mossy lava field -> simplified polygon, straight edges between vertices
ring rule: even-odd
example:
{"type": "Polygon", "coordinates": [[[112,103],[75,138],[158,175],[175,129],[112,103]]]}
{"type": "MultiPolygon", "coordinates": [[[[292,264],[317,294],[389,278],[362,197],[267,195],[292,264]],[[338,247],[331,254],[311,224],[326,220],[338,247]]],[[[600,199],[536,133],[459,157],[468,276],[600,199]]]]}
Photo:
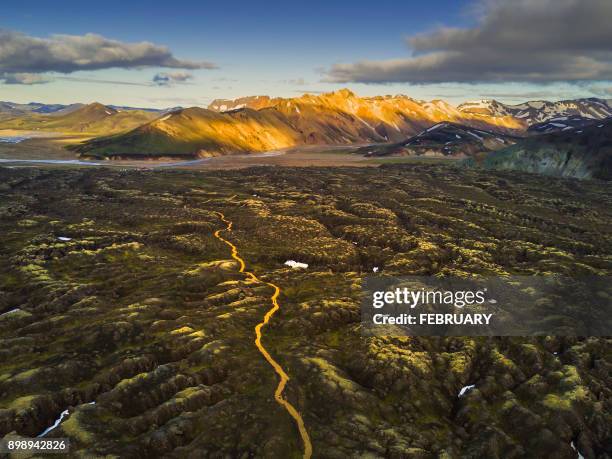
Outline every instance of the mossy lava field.
{"type": "Polygon", "coordinates": [[[391,275],[610,275],[612,271],[612,189],[602,182],[549,178],[520,173],[467,170],[441,164],[416,164],[361,168],[257,168],[211,172],[159,170],[0,168],[0,436],[38,436],[68,412],[44,438],[69,437],[72,457],[300,458],[306,448],[295,418],[274,397],[280,378],[255,344],[255,330],[271,307],[272,285],[279,287],[278,309],[262,329],[262,345],[289,377],[282,396],[300,415],[316,458],[577,458],[612,458],[612,361],[610,339],[589,337],[486,338],[368,337],[361,333],[359,305],[362,279],[374,271],[391,275]],[[215,236],[216,231],[235,246],[253,278],[245,274],[227,244],[215,236]],[[305,268],[285,265],[287,260],[309,265],[305,268]],[[233,223],[230,232],[219,214],[233,223]]]}

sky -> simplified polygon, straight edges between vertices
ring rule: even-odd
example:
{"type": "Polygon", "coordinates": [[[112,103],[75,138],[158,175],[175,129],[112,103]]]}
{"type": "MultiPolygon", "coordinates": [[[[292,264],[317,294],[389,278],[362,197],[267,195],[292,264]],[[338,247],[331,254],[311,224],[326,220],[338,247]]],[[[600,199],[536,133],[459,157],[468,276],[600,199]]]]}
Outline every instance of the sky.
{"type": "Polygon", "coordinates": [[[418,99],[444,99],[452,103],[485,98],[511,103],[537,99],[555,100],[582,97],[612,97],[612,27],[612,3],[608,0],[495,0],[359,1],[259,2],[236,0],[230,2],[109,0],[102,2],[32,0],[3,4],[0,20],[0,101],[57,103],[92,102],[140,107],[207,106],[213,99],[257,95],[292,97],[308,92],[325,92],[347,87],[360,95],[405,94],[418,99]]]}

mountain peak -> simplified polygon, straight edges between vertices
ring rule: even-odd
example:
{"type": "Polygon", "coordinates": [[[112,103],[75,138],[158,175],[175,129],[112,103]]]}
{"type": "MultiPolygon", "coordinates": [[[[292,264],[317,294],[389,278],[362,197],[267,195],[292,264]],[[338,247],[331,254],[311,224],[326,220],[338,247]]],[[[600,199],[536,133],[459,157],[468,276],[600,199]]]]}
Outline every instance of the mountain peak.
{"type": "Polygon", "coordinates": [[[355,95],[352,91],[347,88],[343,88],[339,90],[332,93],[333,94],[338,95],[342,97],[347,98],[355,97],[355,95]]]}
{"type": "Polygon", "coordinates": [[[117,110],[107,106],[98,102],[93,102],[78,109],[77,111],[80,113],[107,115],[112,115],[119,112],[117,110]]]}
{"type": "Polygon", "coordinates": [[[94,109],[103,109],[110,108],[105,105],[101,103],[97,102],[93,102],[91,103],[86,105],[85,107],[91,108],[94,109]]]}
{"type": "Polygon", "coordinates": [[[217,112],[223,112],[248,107],[258,110],[264,108],[269,107],[273,101],[269,96],[263,95],[258,95],[256,96],[249,96],[232,99],[216,99],[211,102],[207,108],[217,112]]]}

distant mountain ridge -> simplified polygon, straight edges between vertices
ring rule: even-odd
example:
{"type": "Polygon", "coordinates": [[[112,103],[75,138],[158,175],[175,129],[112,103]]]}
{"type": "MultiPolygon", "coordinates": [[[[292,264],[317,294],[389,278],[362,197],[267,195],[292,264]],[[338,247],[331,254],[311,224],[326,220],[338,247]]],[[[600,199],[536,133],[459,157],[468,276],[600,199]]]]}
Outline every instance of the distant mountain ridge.
{"type": "Polygon", "coordinates": [[[85,105],[75,104],[50,113],[38,113],[32,112],[15,116],[7,116],[0,119],[0,129],[5,129],[68,133],[101,134],[115,133],[129,130],[150,121],[159,116],[159,113],[139,110],[128,110],[120,111],[112,107],[97,103],[85,105]]]}
{"type": "Polygon", "coordinates": [[[553,118],[546,121],[530,125],[526,132],[529,134],[544,134],[561,131],[566,131],[586,126],[598,121],[600,121],[592,118],[588,118],[578,115],[571,116],[565,116],[553,118]]]}
{"type": "MultiPolygon", "coordinates": [[[[24,104],[4,101],[0,101],[0,117],[8,115],[13,116],[36,113],[41,114],[64,113],[89,105],[81,103],[67,104],[47,104],[35,102],[32,102],[24,104]]],[[[132,107],[128,106],[105,105],[119,111],[127,110],[131,111],[135,110],[142,111],[157,112],[162,113],[171,110],[175,110],[182,107],[177,107],[165,109],[132,107]]]]}
{"type": "Polygon", "coordinates": [[[318,95],[308,94],[293,98],[271,98],[267,96],[259,96],[245,97],[232,100],[221,99],[213,101],[207,109],[222,112],[245,108],[251,108],[257,110],[273,108],[283,113],[301,128],[307,129],[314,117],[328,117],[335,114],[343,115],[367,128],[375,139],[381,141],[400,140],[415,134],[437,122],[446,121],[457,122],[475,127],[490,128],[507,131],[520,131],[527,127],[522,122],[507,116],[494,116],[484,117],[461,111],[443,100],[421,101],[404,95],[367,97],[359,97],[346,88],[337,91],[318,95]]]}
{"type": "Polygon", "coordinates": [[[534,124],[548,121],[556,118],[576,116],[593,119],[603,119],[612,116],[612,100],[596,98],[582,98],[584,99],[564,100],[555,102],[545,101],[531,101],[514,105],[506,104],[493,100],[484,100],[461,103],[457,108],[461,112],[487,116],[510,116],[522,120],[529,126],[534,124]]]}
{"type": "Polygon", "coordinates": [[[47,104],[32,102],[24,104],[2,101],[0,101],[0,120],[12,117],[34,114],[51,114],[78,108],[84,104],[72,104],[68,105],[58,104],[47,104]]]}

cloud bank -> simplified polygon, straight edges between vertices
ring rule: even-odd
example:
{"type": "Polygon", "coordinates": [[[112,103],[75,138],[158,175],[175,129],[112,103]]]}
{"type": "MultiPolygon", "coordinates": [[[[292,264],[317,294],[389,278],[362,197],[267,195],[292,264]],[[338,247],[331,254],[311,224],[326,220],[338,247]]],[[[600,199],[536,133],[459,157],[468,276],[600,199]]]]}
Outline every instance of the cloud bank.
{"type": "Polygon", "coordinates": [[[127,43],[106,38],[97,34],[73,35],[54,35],[49,38],[40,38],[9,30],[0,30],[0,79],[17,84],[21,75],[28,74],[33,75],[51,72],[67,74],[78,71],[117,68],[129,69],[145,67],[159,67],[183,69],[213,69],[217,66],[211,62],[183,60],[176,58],[168,48],[148,42],[127,43]]]}
{"type": "Polygon", "coordinates": [[[413,53],[411,57],[380,61],[363,61],[332,66],[327,72],[327,81],[338,82],[384,83],[403,82],[421,84],[449,82],[471,83],[507,81],[541,83],[560,81],[573,81],[612,80],[612,0],[520,0],[510,1],[495,0],[480,3],[481,16],[476,27],[470,28],[440,28],[432,32],[416,35],[406,40],[413,53]]]}
{"type": "Polygon", "coordinates": [[[47,83],[51,81],[49,78],[43,75],[28,73],[0,73],[0,82],[7,84],[31,85],[47,83]]]}

